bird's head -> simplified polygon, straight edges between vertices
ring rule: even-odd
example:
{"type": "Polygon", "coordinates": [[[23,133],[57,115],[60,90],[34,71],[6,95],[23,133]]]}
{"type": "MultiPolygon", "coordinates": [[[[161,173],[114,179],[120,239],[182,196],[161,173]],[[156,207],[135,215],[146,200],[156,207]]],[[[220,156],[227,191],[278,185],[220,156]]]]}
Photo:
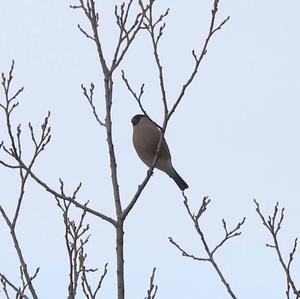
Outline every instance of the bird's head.
{"type": "Polygon", "coordinates": [[[140,119],[145,117],[145,115],[139,114],[135,115],[131,120],[131,121],[134,127],[140,120],[140,119]]]}

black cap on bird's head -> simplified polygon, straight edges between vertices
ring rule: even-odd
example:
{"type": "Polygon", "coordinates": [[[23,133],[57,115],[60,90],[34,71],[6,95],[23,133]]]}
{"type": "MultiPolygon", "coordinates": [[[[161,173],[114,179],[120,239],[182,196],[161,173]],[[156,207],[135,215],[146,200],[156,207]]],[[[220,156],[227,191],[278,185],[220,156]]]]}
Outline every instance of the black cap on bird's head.
{"type": "Polygon", "coordinates": [[[131,120],[132,124],[133,124],[133,126],[137,124],[141,118],[145,117],[145,115],[139,114],[135,115],[131,120]]]}

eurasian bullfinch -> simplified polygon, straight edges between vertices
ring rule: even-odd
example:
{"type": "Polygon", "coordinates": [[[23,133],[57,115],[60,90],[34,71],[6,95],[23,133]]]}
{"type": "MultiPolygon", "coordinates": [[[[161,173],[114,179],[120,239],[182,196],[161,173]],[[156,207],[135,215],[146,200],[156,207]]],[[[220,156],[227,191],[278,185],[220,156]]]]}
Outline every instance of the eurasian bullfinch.
{"type": "MultiPolygon", "coordinates": [[[[136,151],[141,160],[149,167],[153,164],[155,156],[161,133],[158,127],[148,118],[144,115],[139,114],[134,116],[131,120],[133,127],[133,143],[136,151]]],[[[172,165],[170,152],[167,144],[164,138],[163,139],[155,168],[159,169],[169,175],[183,192],[188,186],[184,180],[180,176],[176,171],[172,165]]]]}

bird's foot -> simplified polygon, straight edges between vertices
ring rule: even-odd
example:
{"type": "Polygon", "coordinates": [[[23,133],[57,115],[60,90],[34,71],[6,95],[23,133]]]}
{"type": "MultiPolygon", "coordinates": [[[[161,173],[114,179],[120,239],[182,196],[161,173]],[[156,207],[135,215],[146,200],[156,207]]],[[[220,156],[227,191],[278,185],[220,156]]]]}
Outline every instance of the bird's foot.
{"type": "Polygon", "coordinates": [[[147,173],[148,176],[152,176],[153,174],[153,170],[148,170],[147,173]]]}

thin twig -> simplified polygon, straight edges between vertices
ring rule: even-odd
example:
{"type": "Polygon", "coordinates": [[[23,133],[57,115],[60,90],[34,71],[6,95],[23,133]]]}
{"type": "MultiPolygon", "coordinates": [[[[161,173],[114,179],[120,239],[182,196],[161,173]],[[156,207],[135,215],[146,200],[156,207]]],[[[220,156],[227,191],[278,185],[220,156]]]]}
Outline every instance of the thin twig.
{"type": "Polygon", "coordinates": [[[195,260],[203,262],[204,261],[210,261],[209,258],[201,258],[197,257],[192,254],[189,253],[185,250],[175,241],[170,237],[169,238],[169,242],[175,246],[182,254],[182,256],[191,258],[195,260]]]}
{"type": "Polygon", "coordinates": [[[156,268],[154,267],[152,271],[152,273],[150,279],[149,289],[147,291],[147,297],[146,295],[145,299],[155,299],[156,293],[157,295],[158,287],[158,286],[154,284],[154,283],[156,268]]]}
{"type": "Polygon", "coordinates": [[[86,88],[82,83],[81,87],[84,95],[88,101],[91,107],[96,120],[100,126],[104,126],[105,128],[105,123],[102,121],[100,119],[96,111],[96,108],[93,102],[94,89],[95,87],[93,83],[90,84],[89,95],[86,88]]]}

